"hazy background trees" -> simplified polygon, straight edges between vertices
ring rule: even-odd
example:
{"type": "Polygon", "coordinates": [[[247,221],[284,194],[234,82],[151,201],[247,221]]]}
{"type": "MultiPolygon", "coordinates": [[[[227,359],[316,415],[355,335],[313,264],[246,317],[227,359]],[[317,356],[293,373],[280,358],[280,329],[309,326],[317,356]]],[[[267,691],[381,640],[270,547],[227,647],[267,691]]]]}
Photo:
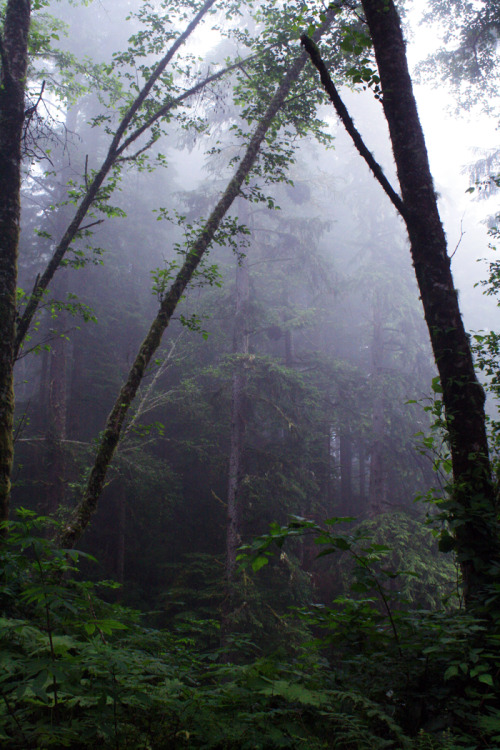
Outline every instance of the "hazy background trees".
{"type": "MultiPolygon", "coordinates": [[[[250,232],[232,240],[235,248],[212,250],[210,262],[220,275],[215,288],[193,287],[138,398],[140,406],[117,457],[104,502],[87,542],[131,590],[149,589],[164,597],[166,571],[188,553],[223,556],[231,434],[231,382],[241,376],[239,402],[241,438],[238,476],[239,540],[264,531],[268,522],[295,513],[320,517],[334,513],[361,517],[399,509],[411,510],[415,492],[425,492],[434,480],[431,461],[420,454],[416,433],[426,429],[427,419],[420,406],[405,402],[426,397],[434,375],[402,229],[390,206],[381,205],[378,190],[331,119],[319,145],[309,138],[293,156],[294,164],[280,177],[282,160],[289,158],[278,141],[262,163],[263,177],[277,184],[264,188],[258,178],[249,187],[258,202],[239,201],[234,216],[250,232]],[[234,281],[246,275],[246,300],[234,281]],[[154,527],[157,548],[149,542],[154,527]]],[[[92,447],[155,307],[151,274],[161,281],[162,267],[173,259],[170,248],[206,213],[223,181],[242,134],[241,106],[235,107],[228,81],[199,96],[196,117],[203,118],[205,134],[169,125],[171,145],[161,142],[169,168],[125,173],[113,203],[125,214],[92,228],[93,236],[80,242],[72,264],[81,268],[64,270],[40,318],[39,329],[28,347],[41,343],[43,351],[20,360],[24,383],[17,399],[23,426],[18,436],[18,462],[38,468],[18,486],[18,502],[26,503],[34,485],[44,489],[37,506],[44,511],[78,499],[92,447]],[[69,313],[93,310],[88,323],[56,308],[67,293],[78,295],[69,313]]],[[[70,160],[65,173],[84,170],[88,152],[96,159],[107,138],[85,122],[100,115],[97,97],[90,92],[67,112],[58,148],[51,148],[51,162],[70,160]]],[[[38,176],[26,197],[26,217],[46,215],[47,237],[36,237],[36,246],[26,228],[22,242],[39,250],[54,242],[53,205],[64,203],[63,175],[38,176]]],[[[254,80],[241,73],[237,93],[249,119],[261,100],[263,78],[259,69],[254,80]]],[[[369,132],[372,144],[383,143],[383,123],[377,119],[369,132]]],[[[23,280],[34,274],[24,259],[23,280]]],[[[60,219],[72,208],[63,206],[56,214],[60,219]]]]}

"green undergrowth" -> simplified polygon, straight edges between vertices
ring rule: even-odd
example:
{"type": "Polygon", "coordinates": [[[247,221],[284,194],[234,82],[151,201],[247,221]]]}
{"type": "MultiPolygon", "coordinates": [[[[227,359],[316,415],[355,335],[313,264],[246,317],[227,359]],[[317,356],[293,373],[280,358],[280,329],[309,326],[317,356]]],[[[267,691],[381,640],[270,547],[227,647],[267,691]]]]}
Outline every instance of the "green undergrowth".
{"type": "MultiPolygon", "coordinates": [[[[214,620],[198,621],[173,630],[148,628],[141,613],[105,602],[102,596],[114,583],[92,584],[78,580],[78,553],[61,551],[45,538],[48,521],[23,509],[10,525],[1,553],[0,635],[3,658],[0,676],[0,745],[11,748],[65,747],[76,748],[178,748],[239,750],[285,748],[361,750],[496,747],[500,724],[492,696],[496,679],[485,646],[472,648],[471,635],[484,630],[484,625],[461,613],[410,611],[384,603],[379,585],[371,579],[371,555],[381,555],[380,544],[358,555],[368,558],[355,595],[339,597],[330,607],[309,606],[296,612],[311,636],[292,656],[259,656],[258,648],[243,636],[233,638],[224,648],[206,649],[205,629],[213,634],[214,620]]],[[[258,540],[252,554],[265,557],[278,536],[276,528],[269,538],[258,540]]],[[[298,530],[298,525],[281,528],[281,539],[298,530]]],[[[335,535],[336,545],[344,548],[349,538],[335,535]]]]}

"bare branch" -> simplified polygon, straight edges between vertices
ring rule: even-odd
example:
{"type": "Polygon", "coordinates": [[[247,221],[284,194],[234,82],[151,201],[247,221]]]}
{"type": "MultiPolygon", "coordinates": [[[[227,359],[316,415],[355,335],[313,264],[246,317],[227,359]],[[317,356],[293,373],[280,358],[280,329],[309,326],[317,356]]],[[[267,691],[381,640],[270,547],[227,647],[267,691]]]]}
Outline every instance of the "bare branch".
{"type": "Polygon", "coordinates": [[[394,189],[384,174],[383,170],[365,144],[338,92],[320,55],[318,49],[312,40],[305,33],[301,38],[301,43],[309,54],[312,62],[320,74],[321,81],[333,104],[339,117],[357,149],[368,165],[373,174],[382,187],[401,216],[405,219],[405,210],[402,199],[394,189]]]}
{"type": "Polygon", "coordinates": [[[453,258],[457,251],[459,247],[466,232],[463,229],[463,216],[460,222],[460,235],[457,243],[453,251],[450,256],[450,260],[453,258]]]}
{"type": "Polygon", "coordinates": [[[97,225],[104,223],[105,219],[100,219],[81,227],[78,231],[81,232],[97,225]]]}

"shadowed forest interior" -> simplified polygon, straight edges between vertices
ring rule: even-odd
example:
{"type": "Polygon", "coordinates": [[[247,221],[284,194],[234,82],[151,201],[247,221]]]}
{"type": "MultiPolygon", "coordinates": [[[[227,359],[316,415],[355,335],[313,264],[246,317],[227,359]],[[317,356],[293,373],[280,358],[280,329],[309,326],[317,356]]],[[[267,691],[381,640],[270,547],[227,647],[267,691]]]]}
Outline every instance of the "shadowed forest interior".
{"type": "Polygon", "coordinates": [[[498,139],[460,143],[448,117],[478,133],[498,122],[498,41],[500,14],[495,0],[280,2],[273,0],[130,0],[126,3],[8,0],[1,5],[0,170],[0,635],[0,740],[5,747],[134,748],[240,750],[283,748],[462,750],[500,747],[500,543],[498,513],[499,263],[494,254],[500,180],[498,139]]]}

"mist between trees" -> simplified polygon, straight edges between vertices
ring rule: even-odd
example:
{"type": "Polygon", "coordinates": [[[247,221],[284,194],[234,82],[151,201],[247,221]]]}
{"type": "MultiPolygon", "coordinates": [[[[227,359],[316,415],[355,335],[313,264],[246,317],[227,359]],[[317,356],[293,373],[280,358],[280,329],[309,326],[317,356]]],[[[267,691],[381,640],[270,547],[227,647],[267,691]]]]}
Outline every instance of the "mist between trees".
{"type": "MultiPolygon", "coordinates": [[[[498,394],[498,336],[490,329],[468,335],[463,324],[423,134],[418,117],[398,9],[391,0],[292,3],[171,0],[127,4],[127,11],[102,4],[7,0],[2,13],[0,112],[0,482],[2,533],[1,635],[6,657],[0,688],[1,739],[11,747],[294,748],[480,748],[500,744],[498,625],[499,564],[497,422],[484,414],[485,390],[498,394]]],[[[497,12],[487,1],[461,15],[461,3],[441,0],[433,10],[454,32],[454,43],[421,66],[421,74],[459,81],[472,93],[485,75],[494,79],[497,12]],[[473,51],[477,68],[462,65],[473,51]]],[[[496,194],[496,153],[473,166],[472,197],[496,194]]],[[[498,293],[498,265],[493,259],[483,284],[487,295],[498,293]]]]}

